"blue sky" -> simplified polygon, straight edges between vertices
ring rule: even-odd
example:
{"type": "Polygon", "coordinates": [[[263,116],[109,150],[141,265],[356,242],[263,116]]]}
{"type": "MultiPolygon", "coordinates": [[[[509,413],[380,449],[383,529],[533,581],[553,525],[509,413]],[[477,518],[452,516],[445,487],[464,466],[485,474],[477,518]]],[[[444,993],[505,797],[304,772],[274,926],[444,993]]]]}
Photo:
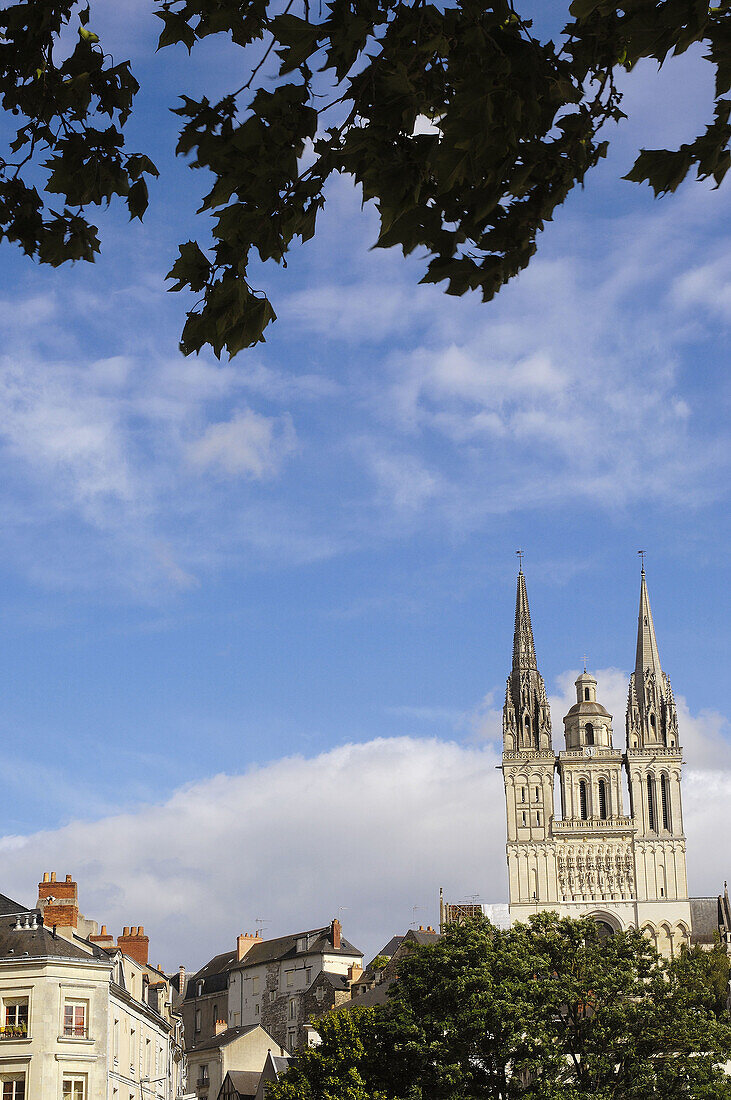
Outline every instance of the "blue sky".
{"type": "MultiPolygon", "coordinates": [[[[610,156],[548,226],[531,268],[488,305],[418,285],[420,262],[370,250],[376,221],[345,180],[333,185],[318,238],[294,254],[287,270],[260,273],[280,317],[266,343],[221,365],[208,355],[183,360],[176,349],[186,301],[165,291],[164,277],[180,241],[202,230],[193,213],[205,183],[172,157],[176,119],[167,111],[181,91],[217,94],[233,79],[241,60],[218,43],[154,56],[156,23],[141,0],[93,17],[116,59],[129,55],[143,88],[128,141],[150,153],[162,169],[144,225],[129,224],[118,209],[100,215],[103,253],[96,265],[43,271],[4,246],[0,365],[0,725],[7,745],[3,806],[7,883],[30,901],[43,855],[64,860],[103,917],[162,929],[172,913],[179,923],[167,962],[192,961],[220,941],[190,920],[167,877],[174,863],[189,882],[231,836],[257,836],[268,866],[308,868],[322,893],[271,892],[255,859],[234,895],[216,878],[208,894],[234,910],[225,936],[252,925],[259,891],[274,933],[294,922],[323,924],[340,906],[372,949],[415,915],[431,920],[440,873],[454,891],[504,899],[501,808],[488,820],[476,776],[494,793],[494,739],[511,649],[516,547],[523,546],[539,661],[553,697],[556,732],[582,655],[601,671],[621,740],[626,679],[634,657],[639,547],[644,548],[662,661],[684,703],[687,754],[697,796],[697,844],[720,820],[731,786],[726,725],[728,608],[728,336],[731,308],[729,193],[692,182],[664,201],[621,179],[639,148],[691,140],[708,116],[712,81],[697,55],[670,62],[660,77],[647,65],[627,78],[627,122],[613,134],[610,156]],[[165,824],[145,875],[132,836],[150,837],[150,818],[176,820],[186,837],[211,835],[197,856],[194,841],[166,857],[165,824]],[[343,861],[357,851],[360,874],[350,879],[338,861],[325,888],[320,865],[336,829],[343,861]],[[371,862],[381,870],[388,851],[387,911],[362,889],[371,862]],[[458,818],[471,837],[461,870],[445,837],[458,818]],[[309,785],[296,817],[288,761],[295,754],[309,785]],[[389,818],[387,761],[397,801],[408,786],[401,817],[389,818]],[[181,821],[179,809],[198,805],[208,824],[181,821]],[[148,898],[165,881],[168,909],[148,898]],[[282,828],[256,833],[271,813],[282,828]]],[[[705,853],[690,878],[694,890],[714,892],[727,870],[705,853]]]]}

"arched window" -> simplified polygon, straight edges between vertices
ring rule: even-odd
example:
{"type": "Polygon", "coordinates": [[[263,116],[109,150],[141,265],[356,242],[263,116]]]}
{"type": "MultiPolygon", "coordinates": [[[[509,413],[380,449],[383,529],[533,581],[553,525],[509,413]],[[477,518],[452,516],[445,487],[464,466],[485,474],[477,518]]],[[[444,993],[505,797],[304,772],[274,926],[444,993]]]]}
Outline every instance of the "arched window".
{"type": "Polygon", "coordinates": [[[663,773],[660,780],[662,817],[663,827],[666,831],[671,831],[669,785],[667,776],[663,773]]]}
{"type": "Polygon", "coordinates": [[[607,808],[606,783],[604,779],[600,779],[598,786],[599,810],[599,815],[602,820],[606,820],[607,816],[607,808]]]}
{"type": "Polygon", "coordinates": [[[594,736],[594,728],[591,723],[587,723],[585,727],[586,743],[588,745],[594,745],[595,741],[594,736]]]}
{"type": "Polygon", "coordinates": [[[586,701],[590,701],[590,690],[587,686],[584,689],[584,700],[586,701]]]}
{"type": "Polygon", "coordinates": [[[586,780],[580,780],[579,785],[580,816],[582,820],[586,820],[588,816],[587,789],[586,780]]]}
{"type": "Polygon", "coordinates": [[[655,792],[655,786],[654,777],[648,775],[647,780],[648,817],[649,829],[652,831],[657,831],[656,805],[655,792]]]}

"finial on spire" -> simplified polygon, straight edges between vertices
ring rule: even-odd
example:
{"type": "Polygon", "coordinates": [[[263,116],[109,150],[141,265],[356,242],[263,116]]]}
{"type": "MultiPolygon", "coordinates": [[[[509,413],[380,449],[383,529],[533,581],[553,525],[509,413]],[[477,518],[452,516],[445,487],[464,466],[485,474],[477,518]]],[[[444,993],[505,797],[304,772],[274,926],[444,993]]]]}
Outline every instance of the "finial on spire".
{"type": "Polygon", "coordinates": [[[522,549],[517,549],[515,552],[519,559],[519,572],[522,572],[522,567],[524,552],[522,549]]]}
{"type": "Polygon", "coordinates": [[[646,551],[641,549],[636,552],[641,558],[641,570],[644,575],[644,571],[645,573],[644,566],[644,562],[646,551]]]}

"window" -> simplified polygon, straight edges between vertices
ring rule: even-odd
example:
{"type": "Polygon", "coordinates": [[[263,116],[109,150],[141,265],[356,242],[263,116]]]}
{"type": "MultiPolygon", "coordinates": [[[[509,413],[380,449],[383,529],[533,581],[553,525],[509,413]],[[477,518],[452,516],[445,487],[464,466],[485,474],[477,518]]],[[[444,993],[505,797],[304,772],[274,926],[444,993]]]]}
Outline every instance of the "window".
{"type": "Polygon", "coordinates": [[[73,1077],[63,1077],[62,1095],[63,1100],[86,1100],[86,1080],[82,1077],[75,1076],[73,1077]]]}
{"type": "Polygon", "coordinates": [[[63,1037],[84,1038],[88,1038],[87,1025],[87,1003],[67,1001],[64,1005],[63,1037]]]}
{"type": "Polygon", "coordinates": [[[144,1060],[145,1074],[148,1078],[152,1076],[152,1048],[151,1041],[148,1037],[145,1042],[145,1056],[144,1060]]]}
{"type": "Polygon", "coordinates": [[[116,1064],[119,1057],[119,1042],[120,1020],[115,1018],[113,1022],[113,1057],[116,1064]]]}
{"type": "Polygon", "coordinates": [[[539,787],[535,787],[535,802],[539,801],[540,795],[540,791],[539,787]]]}
{"type": "Polygon", "coordinates": [[[198,1087],[206,1086],[209,1084],[209,1080],[208,1065],[203,1063],[199,1068],[199,1075],[197,1083],[198,1087]]]}
{"type": "Polygon", "coordinates": [[[524,787],[522,787],[521,790],[521,802],[525,803],[526,797],[526,791],[524,787]]]}
{"type": "Polygon", "coordinates": [[[536,815],[536,825],[540,826],[540,812],[537,812],[536,815]]]}
{"type": "Polygon", "coordinates": [[[196,1034],[201,1031],[201,1010],[196,1008],[195,1015],[195,1022],[194,1024],[196,1034]]]}
{"type": "Polygon", "coordinates": [[[662,773],[660,782],[661,792],[661,799],[663,826],[665,830],[670,831],[671,827],[670,810],[669,787],[667,776],[662,773]]]}
{"type": "Polygon", "coordinates": [[[130,1029],[130,1073],[134,1076],[137,1060],[137,1047],[136,1045],[137,1039],[136,1029],[130,1029]]]}
{"type": "Polygon", "coordinates": [[[585,727],[586,741],[586,745],[594,745],[595,741],[594,730],[592,723],[587,723],[585,727]]]}
{"type": "Polygon", "coordinates": [[[0,1029],[0,1038],[14,1038],[28,1036],[28,998],[23,998],[4,1000],[4,1016],[3,1025],[0,1029]]]}
{"type": "Polygon", "coordinates": [[[584,689],[584,700],[586,701],[590,701],[590,690],[587,686],[584,689]]]}
{"type": "Polygon", "coordinates": [[[305,970],[305,986],[308,987],[310,986],[312,979],[312,969],[308,966],[305,970]]]}
{"type": "Polygon", "coordinates": [[[252,995],[257,995],[259,992],[259,984],[260,980],[258,976],[254,976],[252,979],[252,995]]]}
{"type": "Polygon", "coordinates": [[[600,779],[598,786],[599,808],[599,815],[602,820],[607,819],[607,808],[606,783],[604,779],[600,779]]]}
{"type": "Polygon", "coordinates": [[[649,828],[652,832],[657,830],[655,795],[655,787],[654,778],[648,775],[647,780],[648,817],[649,828]]]}
{"type": "Polygon", "coordinates": [[[294,979],[294,974],[293,970],[288,970],[286,973],[286,984],[287,988],[292,988],[294,979]]]}
{"type": "Polygon", "coordinates": [[[291,1020],[296,1018],[296,1001],[293,997],[289,1001],[289,1010],[288,1008],[289,1019],[291,1020]]]}
{"type": "Polygon", "coordinates": [[[5,1078],[2,1084],[2,1100],[25,1100],[25,1073],[11,1078],[5,1078]]]}
{"type": "Polygon", "coordinates": [[[526,824],[526,812],[523,812],[522,815],[522,825],[525,826],[526,824]]]}
{"type": "Polygon", "coordinates": [[[587,790],[586,781],[584,780],[580,780],[579,785],[580,816],[582,820],[587,820],[588,815],[587,790]]]}
{"type": "Polygon", "coordinates": [[[296,1028],[289,1028],[287,1038],[287,1046],[290,1052],[294,1051],[296,1044],[296,1028]]]}
{"type": "Polygon", "coordinates": [[[260,1012],[260,1003],[256,1001],[254,1008],[254,1014],[259,1016],[260,1012]]]}

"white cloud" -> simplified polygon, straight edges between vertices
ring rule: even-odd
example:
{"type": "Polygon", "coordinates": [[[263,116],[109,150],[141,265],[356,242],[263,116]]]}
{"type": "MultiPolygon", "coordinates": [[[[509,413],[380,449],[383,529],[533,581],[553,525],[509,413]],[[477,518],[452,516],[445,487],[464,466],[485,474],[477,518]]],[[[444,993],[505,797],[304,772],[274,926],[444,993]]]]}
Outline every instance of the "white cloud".
{"type": "MultiPolygon", "coordinates": [[[[291,757],[235,775],[220,775],[188,785],[162,803],[92,821],[77,821],[57,830],[0,839],[3,869],[0,891],[32,904],[36,880],[45,869],[74,874],[80,883],[82,911],[118,929],[125,924],[143,923],[151,935],[153,956],[172,968],[184,961],[190,969],[233,943],[236,934],[265,918],[268,936],[323,924],[342,911],[346,934],[369,953],[412,922],[416,910],[418,924],[437,921],[439,886],[454,900],[478,893],[485,902],[506,900],[504,807],[497,744],[477,745],[403,737],[342,746],[313,758],[291,757]]],[[[731,750],[715,716],[689,714],[683,700],[678,708],[686,756],[684,811],[691,893],[716,894],[728,872],[726,850],[717,841],[731,795],[731,750]]],[[[598,672],[600,698],[614,714],[616,743],[621,744],[626,673],[611,668],[598,672]]],[[[552,696],[555,746],[561,747],[561,717],[573,700],[574,670],[559,676],[560,694],[552,696]]],[[[405,718],[468,727],[451,710],[402,707],[405,718]]],[[[474,713],[491,712],[489,736],[500,713],[489,696],[474,713]]]]}
{"type": "Polygon", "coordinates": [[[193,465],[203,469],[214,468],[230,476],[244,475],[259,479],[277,473],[285,457],[293,452],[296,444],[296,437],[291,417],[273,418],[262,416],[248,408],[236,413],[227,421],[210,424],[201,437],[190,444],[188,450],[189,459],[193,465]]]}

